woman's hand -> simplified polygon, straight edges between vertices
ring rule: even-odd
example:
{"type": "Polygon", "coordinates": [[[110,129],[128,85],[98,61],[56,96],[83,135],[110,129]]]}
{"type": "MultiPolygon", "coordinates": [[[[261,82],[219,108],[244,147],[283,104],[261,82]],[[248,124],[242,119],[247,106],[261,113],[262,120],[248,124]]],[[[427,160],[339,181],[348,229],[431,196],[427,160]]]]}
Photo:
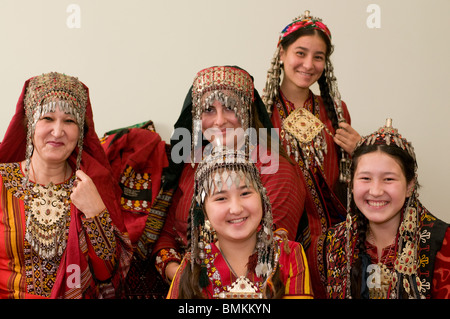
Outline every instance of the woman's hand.
{"type": "Polygon", "coordinates": [[[349,154],[351,155],[358,142],[361,138],[359,134],[356,130],[352,128],[350,124],[344,122],[340,122],[342,123],[339,123],[339,127],[336,131],[334,138],[335,143],[341,147],[345,151],[349,154]]]}
{"type": "Polygon", "coordinates": [[[87,218],[91,218],[96,216],[102,212],[106,207],[94,183],[90,177],[81,170],[77,170],[76,175],[77,179],[75,180],[71,196],[72,203],[81,211],[82,211],[87,218]]]}

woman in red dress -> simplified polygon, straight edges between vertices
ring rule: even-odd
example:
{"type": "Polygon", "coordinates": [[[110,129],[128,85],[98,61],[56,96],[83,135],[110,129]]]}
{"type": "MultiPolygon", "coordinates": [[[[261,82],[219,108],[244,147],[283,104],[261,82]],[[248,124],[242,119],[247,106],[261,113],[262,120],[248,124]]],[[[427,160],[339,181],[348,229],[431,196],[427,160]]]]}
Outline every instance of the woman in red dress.
{"type": "Polygon", "coordinates": [[[25,84],[17,105],[15,114],[0,145],[0,256],[0,298],[122,298],[123,283],[128,270],[132,250],[119,205],[120,189],[113,179],[108,162],[94,128],[93,116],[87,87],[76,78],[53,72],[30,78],[25,84]]]}

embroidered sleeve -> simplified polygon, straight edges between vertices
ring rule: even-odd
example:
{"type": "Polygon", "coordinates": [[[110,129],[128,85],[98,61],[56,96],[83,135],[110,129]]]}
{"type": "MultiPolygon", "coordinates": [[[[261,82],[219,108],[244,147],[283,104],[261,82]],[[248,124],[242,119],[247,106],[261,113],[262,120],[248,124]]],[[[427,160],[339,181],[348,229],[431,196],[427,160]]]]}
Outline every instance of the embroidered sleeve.
{"type": "Polygon", "coordinates": [[[109,214],[107,210],[104,210],[103,212],[96,216],[92,218],[82,219],[82,222],[88,236],[90,242],[96,254],[100,259],[105,260],[111,260],[115,257],[116,243],[112,222],[109,214]]]}
{"type": "Polygon", "coordinates": [[[168,280],[167,279],[165,275],[165,269],[169,262],[174,262],[181,263],[182,258],[180,254],[174,249],[173,248],[169,248],[167,249],[163,249],[159,250],[156,256],[155,262],[155,266],[158,271],[164,280],[168,280]]]}

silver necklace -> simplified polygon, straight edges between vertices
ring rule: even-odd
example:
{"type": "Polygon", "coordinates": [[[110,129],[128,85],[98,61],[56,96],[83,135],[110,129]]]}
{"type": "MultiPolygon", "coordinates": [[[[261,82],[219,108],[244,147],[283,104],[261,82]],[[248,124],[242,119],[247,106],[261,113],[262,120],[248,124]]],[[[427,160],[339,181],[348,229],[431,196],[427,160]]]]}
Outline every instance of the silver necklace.
{"type": "Polygon", "coordinates": [[[35,183],[30,183],[30,191],[27,202],[26,217],[26,229],[25,238],[30,244],[33,250],[43,259],[51,259],[57,256],[61,256],[65,250],[67,241],[68,227],[70,220],[70,202],[69,198],[71,190],[72,178],[68,181],[66,181],[67,162],[66,161],[64,175],[64,183],[55,185],[52,181],[46,186],[37,183],[36,177],[32,163],[31,166],[33,172],[35,183]]]}
{"type": "Polygon", "coordinates": [[[231,271],[233,275],[237,278],[231,285],[230,289],[228,291],[224,291],[213,296],[220,299],[263,299],[263,293],[258,291],[257,287],[251,282],[249,278],[247,278],[248,268],[246,276],[238,276],[228,261],[225,255],[219,246],[217,246],[227,265],[231,271]]]}

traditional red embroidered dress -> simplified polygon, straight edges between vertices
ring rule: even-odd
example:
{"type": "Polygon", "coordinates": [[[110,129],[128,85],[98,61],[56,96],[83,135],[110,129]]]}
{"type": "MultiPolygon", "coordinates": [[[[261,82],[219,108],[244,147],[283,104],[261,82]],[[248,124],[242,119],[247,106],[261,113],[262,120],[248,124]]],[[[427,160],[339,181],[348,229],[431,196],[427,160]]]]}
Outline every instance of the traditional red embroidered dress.
{"type": "MultiPolygon", "coordinates": [[[[280,257],[277,267],[280,267],[282,281],[285,285],[284,298],[295,299],[313,299],[310,283],[308,267],[303,249],[299,243],[291,241],[288,242],[290,252],[287,252],[284,247],[284,243],[279,237],[275,237],[277,244],[278,253],[280,257]]],[[[218,298],[218,295],[223,292],[228,293],[237,278],[229,267],[220,251],[214,243],[210,243],[205,249],[207,262],[206,266],[210,283],[204,291],[205,298],[211,299],[218,298]]],[[[172,282],[171,288],[168,295],[168,299],[177,299],[179,291],[179,281],[185,267],[190,267],[190,253],[187,253],[180,266],[172,282]]],[[[254,272],[250,272],[247,277],[256,289],[256,292],[260,292],[264,283],[254,272]]]]}
{"type": "MultiPolygon", "coordinates": [[[[21,186],[21,182],[24,177],[20,163],[0,164],[0,233],[2,234],[0,242],[0,298],[39,298],[50,297],[58,272],[64,272],[64,269],[59,269],[59,265],[65,256],[60,257],[56,256],[50,259],[43,259],[32,249],[30,244],[25,238],[25,226],[26,216],[24,199],[25,193],[21,186]]],[[[117,262],[115,252],[117,246],[114,233],[118,231],[113,225],[107,211],[91,219],[81,217],[73,211],[68,211],[70,217],[66,225],[66,241],[69,234],[70,223],[81,223],[86,232],[81,231],[78,235],[81,249],[86,259],[90,260],[95,279],[106,280],[112,276],[117,262]]],[[[84,294],[95,297],[95,289],[91,288],[84,294]]],[[[79,269],[72,268],[66,270],[70,274],[79,269]]],[[[87,274],[80,274],[84,280],[88,280],[87,274]]],[[[63,186],[56,185],[57,189],[63,186]]]]}
{"type": "MultiPolygon", "coordinates": [[[[326,298],[325,289],[325,278],[323,260],[323,245],[326,232],[329,227],[341,221],[345,218],[346,211],[334,193],[339,176],[339,159],[338,152],[339,148],[334,142],[332,136],[323,133],[327,146],[327,152],[324,156],[323,166],[319,167],[316,162],[307,169],[305,165],[303,154],[299,158],[297,167],[306,191],[305,208],[307,219],[307,228],[302,221],[297,240],[301,242],[305,250],[311,274],[312,287],[316,298],[326,298]]],[[[328,129],[331,133],[335,133],[332,123],[328,116],[321,97],[315,95],[311,92],[303,107],[317,117],[328,129]]],[[[295,108],[294,104],[286,99],[280,90],[280,94],[275,101],[271,119],[274,127],[282,130],[283,121],[295,108]]],[[[341,102],[346,121],[350,124],[350,116],[345,103],[341,102]]],[[[282,138],[283,143],[286,149],[286,141],[282,138]]],[[[294,155],[290,157],[295,161],[294,155]]]]}
{"type": "MultiPolygon", "coordinates": [[[[87,100],[85,122],[88,128],[84,135],[82,157],[80,167],[94,182],[106,206],[106,211],[92,219],[85,219],[83,213],[70,203],[70,222],[66,226],[67,245],[60,259],[46,260],[32,253],[24,235],[26,216],[26,209],[24,201],[23,174],[19,163],[25,159],[27,136],[25,121],[24,96],[30,80],[26,80],[13,117],[0,145],[0,163],[7,163],[1,166],[0,205],[0,298],[107,298],[121,296],[121,291],[129,266],[132,250],[119,206],[120,189],[113,179],[108,161],[103,151],[94,127],[93,117],[88,88],[83,84],[87,92],[87,100]]],[[[77,148],[67,160],[72,169],[76,167],[77,148]]]]}
{"type": "MultiPolygon", "coordinates": [[[[174,195],[172,204],[170,208],[162,231],[160,237],[155,245],[154,251],[157,252],[156,265],[161,275],[165,278],[165,267],[171,261],[181,262],[187,242],[186,235],[187,224],[191,202],[193,196],[194,178],[196,167],[192,168],[190,164],[185,164],[183,171],[179,180],[178,187],[174,195]]],[[[304,200],[304,188],[301,186],[299,178],[294,175],[296,174],[295,167],[284,158],[280,156],[278,171],[274,174],[261,174],[261,179],[271,203],[272,207],[273,220],[276,228],[283,228],[287,230],[289,239],[295,238],[298,224],[303,212],[304,200]]],[[[257,161],[256,165],[260,171],[263,164],[269,161],[264,160],[257,161]]]]}

